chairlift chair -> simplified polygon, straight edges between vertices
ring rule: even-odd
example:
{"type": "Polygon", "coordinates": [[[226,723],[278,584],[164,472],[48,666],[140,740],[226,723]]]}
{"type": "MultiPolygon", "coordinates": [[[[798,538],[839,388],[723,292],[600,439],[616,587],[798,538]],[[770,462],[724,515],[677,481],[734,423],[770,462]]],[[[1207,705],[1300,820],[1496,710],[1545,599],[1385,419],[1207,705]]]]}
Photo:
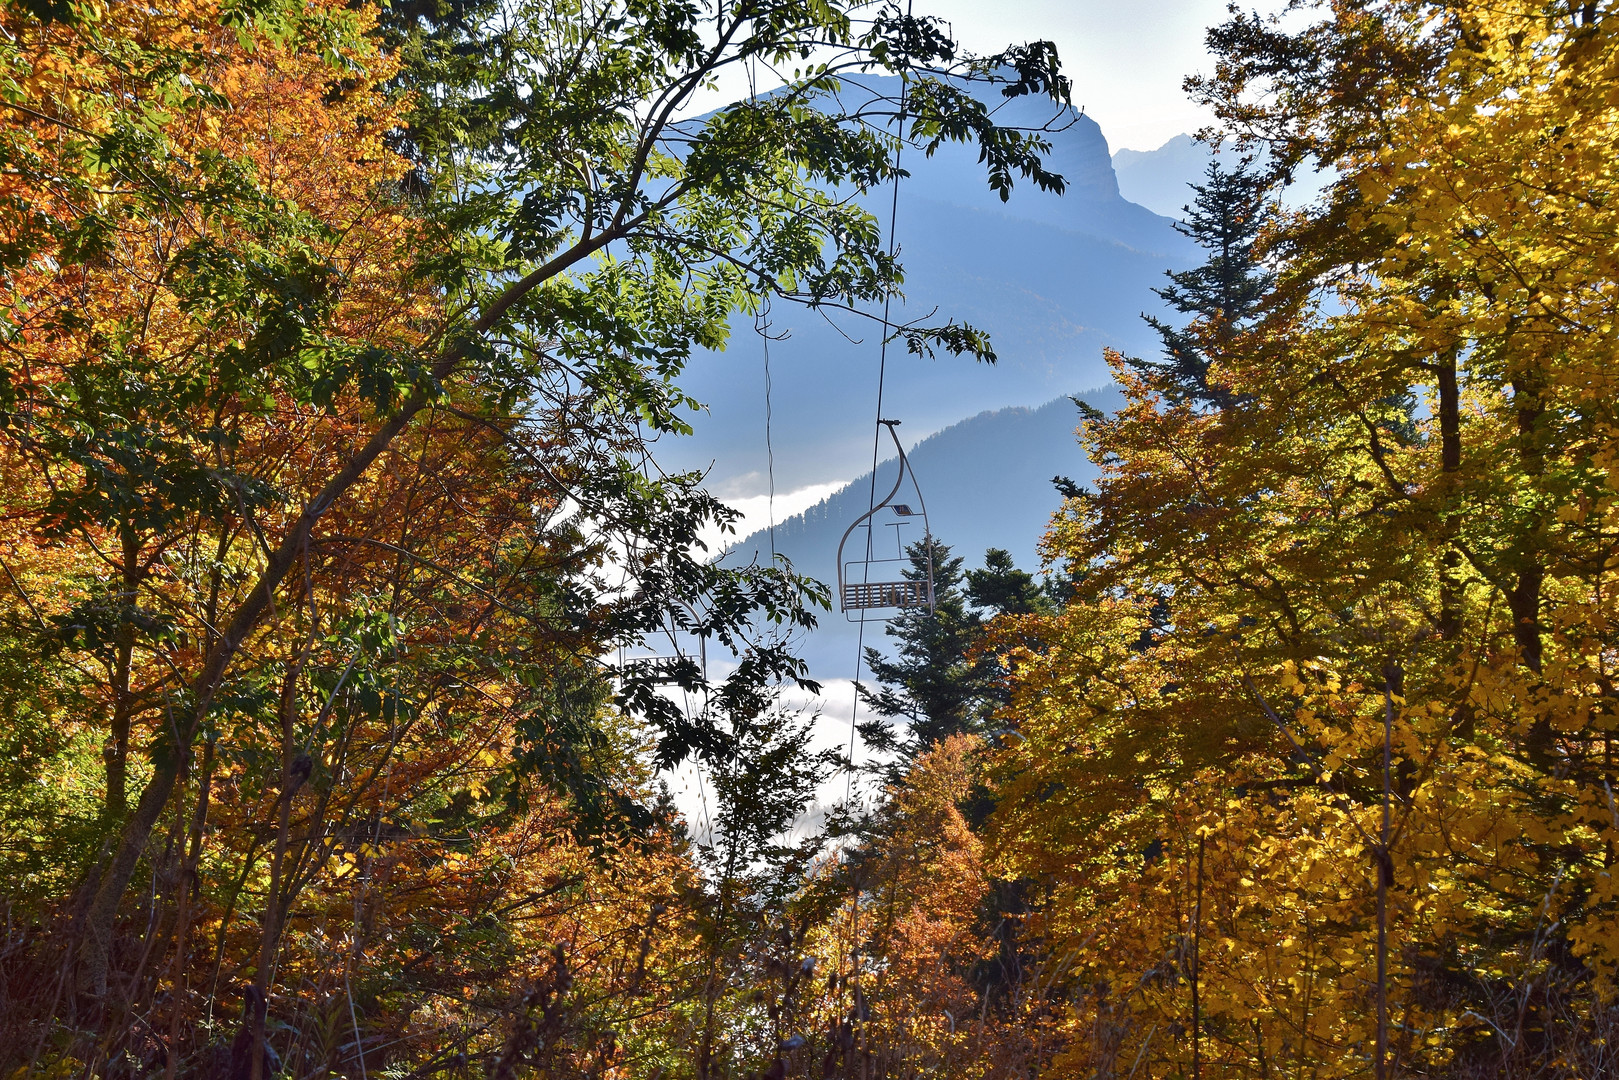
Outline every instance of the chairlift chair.
{"type": "Polygon", "coordinates": [[[837,557],[840,609],[850,622],[888,621],[908,610],[923,608],[932,613],[935,607],[931,535],[924,497],[895,429],[899,420],[878,420],[885,426],[898,454],[898,468],[894,486],[885,497],[849,525],[839,542],[837,557]],[[926,577],[916,580],[904,577],[903,570],[909,566],[899,534],[902,528],[913,523],[920,518],[926,555],[926,577]],[[888,508],[899,521],[883,523],[894,528],[898,554],[897,558],[875,558],[871,532],[877,513],[888,508]],[[865,556],[845,561],[844,554],[850,536],[863,527],[866,531],[865,556]],[[916,497],[916,504],[893,502],[908,476],[916,497]]]}
{"type": "Polygon", "coordinates": [[[677,684],[681,680],[675,670],[681,664],[692,663],[696,666],[703,684],[708,685],[707,638],[699,634],[690,634],[696,644],[696,655],[682,647],[677,637],[681,632],[671,625],[664,631],[674,652],[670,653],[653,652],[649,655],[628,656],[624,648],[620,646],[617,666],[621,674],[636,670],[649,674],[648,681],[654,685],[677,684]]]}

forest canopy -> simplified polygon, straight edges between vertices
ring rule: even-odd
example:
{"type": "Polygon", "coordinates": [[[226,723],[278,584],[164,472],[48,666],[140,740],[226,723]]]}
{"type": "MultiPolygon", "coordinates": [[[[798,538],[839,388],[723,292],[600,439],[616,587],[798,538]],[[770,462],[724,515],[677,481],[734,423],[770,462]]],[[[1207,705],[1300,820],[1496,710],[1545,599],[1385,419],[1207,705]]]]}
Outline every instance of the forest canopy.
{"type": "MultiPolygon", "coordinates": [[[[696,474],[661,470],[655,443],[705,421],[681,374],[771,303],[869,319],[902,290],[904,264],[867,205],[948,141],[973,147],[989,188],[1063,190],[1047,130],[1000,127],[994,101],[1030,95],[1065,117],[1070,88],[1048,41],[975,57],[910,5],[826,2],[184,0],[166,5],[26,0],[0,10],[0,877],[0,1074],[9,1077],[911,1077],[1601,1077],[1619,1071],[1619,825],[1614,754],[1619,582],[1619,3],[1319,0],[1280,22],[1237,12],[1207,33],[1216,71],[1187,82],[1222,148],[1179,224],[1204,261],[1166,276],[1159,357],[1109,356],[1125,407],[1082,411],[1079,436],[1100,472],[1091,489],[1064,479],[1038,579],[994,549],[971,571],[935,536],[909,553],[934,602],[898,617],[869,658],[867,800],[805,812],[831,779],[856,772],[788,692],[816,687],[794,644],[837,599],[788,564],[719,561],[701,538],[739,518],[696,474]],[[668,770],[695,761],[705,779],[703,820],[690,822],[669,797],[668,770]],[[719,81],[764,69],[782,86],[697,114],[719,81]],[[698,656],[615,659],[664,631],[701,644],[698,656]],[[1292,178],[1323,170],[1332,184],[1303,209],[1282,198],[1292,178]]],[[[881,331],[940,362],[994,361],[990,335],[945,313],[881,331]]]]}

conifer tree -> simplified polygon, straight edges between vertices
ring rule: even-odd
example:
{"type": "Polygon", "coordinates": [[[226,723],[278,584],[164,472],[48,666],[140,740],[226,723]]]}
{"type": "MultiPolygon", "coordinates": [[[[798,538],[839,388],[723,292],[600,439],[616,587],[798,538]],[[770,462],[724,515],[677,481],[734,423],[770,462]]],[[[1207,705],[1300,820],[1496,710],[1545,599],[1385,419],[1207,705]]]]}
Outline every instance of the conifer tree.
{"type": "Polygon", "coordinates": [[[1032,574],[1017,568],[1010,553],[1003,549],[991,548],[986,550],[984,568],[966,571],[967,595],[972,604],[995,615],[1010,614],[1014,615],[1033,614],[1044,610],[1050,605],[1047,596],[1032,574]]]}
{"type": "Polygon", "coordinates": [[[1177,312],[1194,317],[1186,327],[1178,328],[1154,316],[1143,316],[1163,340],[1163,361],[1131,360],[1130,365],[1143,374],[1156,376],[1171,399],[1224,409],[1233,406],[1237,400],[1218,380],[1210,381],[1211,344],[1222,344],[1257,314],[1274,278],[1262,265],[1255,244],[1268,218],[1265,198],[1270,182],[1245,159],[1228,171],[1213,159],[1208,165],[1204,184],[1193,185],[1194,202],[1183,208],[1187,218],[1175,228],[1210,253],[1206,262],[1190,270],[1165,272],[1172,284],[1153,291],[1177,312]]]}
{"type": "MultiPolygon", "coordinates": [[[[904,614],[890,624],[885,632],[898,643],[897,656],[891,660],[874,648],[866,648],[865,660],[880,689],[861,689],[863,699],[879,717],[859,726],[867,744],[884,751],[900,750],[907,763],[951,735],[981,733],[1002,698],[998,685],[1002,670],[996,656],[979,653],[988,620],[1002,614],[1029,614],[1045,610],[1049,602],[1031,574],[1017,568],[1007,550],[988,548],[983,569],[964,571],[962,557],[952,557],[950,547],[933,537],[931,543],[935,604],[933,612],[920,610],[904,614]],[[898,737],[889,721],[904,717],[909,733],[898,737]]],[[[922,541],[906,548],[912,566],[904,573],[909,580],[924,580],[928,572],[928,549],[922,541]]]]}

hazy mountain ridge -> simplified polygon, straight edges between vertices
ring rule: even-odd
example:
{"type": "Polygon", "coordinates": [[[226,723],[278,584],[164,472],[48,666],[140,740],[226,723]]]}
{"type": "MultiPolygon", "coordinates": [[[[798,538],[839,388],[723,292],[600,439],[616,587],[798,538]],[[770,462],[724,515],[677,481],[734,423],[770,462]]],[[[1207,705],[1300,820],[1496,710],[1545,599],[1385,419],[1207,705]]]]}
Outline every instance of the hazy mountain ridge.
{"type": "MultiPolygon", "coordinates": [[[[1015,407],[983,412],[928,436],[906,449],[925,498],[933,533],[971,566],[981,565],[986,547],[1009,549],[1022,569],[1037,570],[1036,545],[1062,501],[1051,480],[1059,473],[1083,484],[1094,480],[1096,470],[1077,442],[1078,409],[1066,396],[1034,409],[1015,407]]],[[[808,510],[775,526],[775,550],[789,557],[795,569],[834,586],[836,549],[843,532],[869,507],[873,476],[869,470],[808,510]]],[[[835,610],[825,615],[803,650],[816,676],[847,677],[853,671],[855,627],[835,610]]],[[[770,561],[770,535],[761,530],[733,544],[724,558],[734,561],[770,561]]],[[[1120,390],[1113,385],[1075,395],[1094,407],[1110,412],[1123,404],[1120,390]]],[[[878,498],[892,486],[897,460],[890,456],[877,466],[878,498]]],[[[882,644],[882,634],[868,626],[867,644],[882,644]]],[[[920,528],[907,529],[906,543],[920,538],[920,528]]]]}
{"type": "Polygon", "coordinates": [[[1122,148],[1112,155],[1111,164],[1124,197],[1161,215],[1179,220],[1183,209],[1195,197],[1189,185],[1203,182],[1208,163],[1213,157],[1208,147],[1185,133],[1173,137],[1155,150],[1141,151],[1122,148]]]}
{"type": "MultiPolygon", "coordinates": [[[[885,414],[905,420],[910,432],[932,432],[987,409],[1040,406],[1077,387],[1107,382],[1104,347],[1140,354],[1156,349],[1156,338],[1138,316],[1165,313],[1151,288],[1163,284],[1163,272],[1195,263],[1196,251],[1168,220],[1121,197],[1105,137],[1093,119],[1070,110],[1052,125],[1048,163],[1068,181],[1061,197],[1020,181],[1005,203],[988,186],[973,149],[946,144],[930,159],[913,153],[901,162],[911,174],[900,186],[897,235],[907,298],[894,306],[893,319],[962,320],[988,331],[1000,359],[991,367],[947,356],[927,360],[890,347],[884,391],[885,414]]],[[[877,389],[879,326],[856,316],[819,314],[779,302],[771,315],[772,432],[777,490],[793,490],[869,470],[872,419],[877,389]]],[[[693,438],[668,441],[659,447],[659,461],[670,467],[708,470],[712,489],[729,498],[760,494],[765,470],[763,344],[748,324],[737,325],[726,351],[696,356],[680,382],[707,409],[693,438]]],[[[1001,121],[1036,127],[1053,116],[1050,102],[1020,99],[994,103],[1001,121]]],[[[868,201],[886,228],[889,193],[868,201]]]]}
{"type": "MultiPolygon", "coordinates": [[[[1020,181],[1005,203],[989,187],[973,149],[946,144],[931,158],[908,154],[899,194],[896,240],[906,273],[904,302],[894,304],[893,320],[965,321],[989,332],[999,359],[993,366],[946,356],[926,360],[889,347],[882,396],[884,416],[897,418],[926,499],[934,533],[973,567],[989,546],[1008,549],[1021,567],[1037,569],[1036,547],[1061,499],[1050,481],[1058,473],[1086,483],[1095,472],[1074,439],[1078,413],[1065,395],[1075,388],[1109,383],[1104,349],[1152,356],[1159,342],[1141,314],[1167,315],[1154,291],[1168,270],[1194,265],[1198,252],[1169,219],[1124,197],[1105,135],[1092,119],[1071,109],[1055,117],[1050,102],[1019,99],[991,103],[1000,122],[1038,128],[1050,119],[1048,167],[1064,176],[1067,189],[1061,196],[1020,181]]],[[[825,500],[775,527],[775,544],[800,571],[830,584],[836,582],[835,553],[841,533],[868,507],[880,351],[878,325],[849,315],[830,317],[780,303],[770,315],[771,435],[776,491],[791,491],[861,474],[825,500]]],[[[659,460],[668,466],[706,470],[710,489],[729,499],[759,495],[766,475],[764,342],[743,324],[724,351],[695,356],[681,385],[707,407],[694,437],[660,445],[659,460]]],[[[825,616],[802,650],[818,677],[853,675],[856,628],[835,611],[825,616]]],[[[770,559],[769,537],[760,531],[733,544],[728,560],[770,559]]],[[[1110,386],[1084,395],[1102,409],[1118,407],[1118,390],[1110,386]]],[[[866,203],[887,229],[890,191],[877,192],[866,203]]],[[[1147,155],[1123,190],[1169,159],[1147,155]]],[[[894,461],[878,466],[879,490],[892,483],[894,461]]],[[[883,644],[880,628],[867,626],[866,644],[883,644]]],[[[865,92],[893,90],[876,81],[865,92]]]]}

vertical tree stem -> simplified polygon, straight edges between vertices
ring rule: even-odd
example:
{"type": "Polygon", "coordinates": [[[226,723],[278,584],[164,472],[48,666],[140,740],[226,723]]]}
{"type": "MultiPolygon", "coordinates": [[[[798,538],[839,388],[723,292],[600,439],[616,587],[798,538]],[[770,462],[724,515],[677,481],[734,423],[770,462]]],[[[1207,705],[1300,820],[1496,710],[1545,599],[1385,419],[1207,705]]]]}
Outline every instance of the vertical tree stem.
{"type": "Polygon", "coordinates": [[[1200,984],[1201,972],[1200,946],[1206,836],[1200,833],[1199,838],[1195,904],[1193,911],[1193,937],[1191,990],[1192,1012],[1193,1080],[1201,1080],[1201,1046],[1200,984]]]}
{"type": "Polygon", "coordinates": [[[1462,459],[1459,382],[1457,368],[1459,348],[1451,345],[1440,357],[1437,366],[1438,412],[1441,440],[1442,497],[1446,501],[1440,509],[1444,547],[1441,559],[1439,633],[1447,642],[1455,642],[1461,631],[1461,552],[1455,545],[1459,522],[1454,503],[1462,459]]]}
{"type": "Polygon", "coordinates": [[[164,1080],[174,1080],[179,1060],[178,1050],[184,993],[183,985],[187,980],[186,954],[189,934],[190,900],[195,884],[210,801],[211,777],[214,762],[215,740],[210,737],[205,743],[199,786],[198,800],[190,831],[189,849],[182,867],[176,916],[175,947],[171,970],[171,1010],[164,1080]]]}
{"type": "Polygon", "coordinates": [[[1389,673],[1385,671],[1385,715],[1383,749],[1383,783],[1380,843],[1377,855],[1377,939],[1376,949],[1377,979],[1376,999],[1377,1019],[1375,1074],[1378,1080],[1387,1080],[1388,1015],[1387,992],[1387,896],[1392,867],[1389,849],[1390,835],[1391,760],[1393,711],[1391,679],[1389,673]]]}
{"type": "Polygon", "coordinates": [[[291,802],[302,779],[295,770],[295,713],[297,705],[297,683],[301,669],[300,658],[289,663],[279,709],[281,725],[282,766],[277,805],[277,827],[272,855],[270,880],[264,905],[258,962],[254,982],[256,1008],[250,1018],[251,1030],[249,1073],[251,1080],[263,1080],[266,1009],[273,968],[281,934],[284,904],[283,869],[289,839],[291,802]]]}

